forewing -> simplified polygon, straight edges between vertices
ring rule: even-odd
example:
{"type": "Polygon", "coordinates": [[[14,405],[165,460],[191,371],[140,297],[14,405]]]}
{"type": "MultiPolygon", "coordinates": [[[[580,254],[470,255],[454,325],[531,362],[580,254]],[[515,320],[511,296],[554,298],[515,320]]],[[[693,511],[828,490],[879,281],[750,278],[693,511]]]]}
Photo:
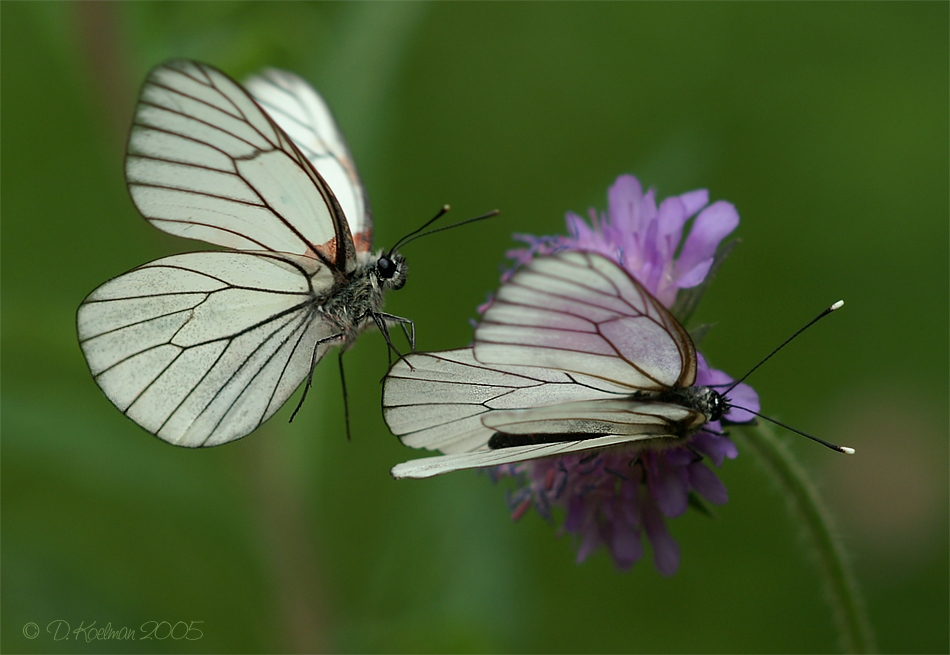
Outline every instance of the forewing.
{"type": "Polygon", "coordinates": [[[435,353],[413,353],[396,362],[384,380],[383,397],[384,418],[391,430],[405,445],[450,453],[457,453],[487,448],[487,442],[495,431],[485,425],[486,418],[499,411],[516,410],[596,398],[614,398],[626,392],[623,388],[581,376],[574,376],[558,371],[524,367],[495,365],[487,366],[476,361],[470,348],[435,353]]]}
{"type": "Polygon", "coordinates": [[[355,265],[352,238],[334,193],[290,139],[238,83],[211,66],[187,60],[173,60],[152,69],[141,91],[127,148],[126,175],[132,199],[143,216],[159,228],[173,234],[239,250],[279,252],[306,256],[339,270],[355,265]]]}
{"type": "Polygon", "coordinates": [[[675,404],[614,398],[610,399],[592,399],[524,409],[493,412],[482,419],[483,424],[494,432],[523,435],[591,434],[642,437],[678,435],[686,436],[707,421],[707,417],[701,413],[675,404]]]}
{"type": "Polygon", "coordinates": [[[104,393],[120,410],[150,432],[171,443],[191,447],[216,445],[248,435],[283,405],[331,343],[316,344],[332,334],[313,306],[311,284],[328,284],[330,273],[322,268],[313,276],[299,264],[266,254],[220,251],[190,253],[157,260],[111,280],[90,293],[79,308],[77,321],[80,344],[91,371],[104,393]]]}
{"type": "Polygon", "coordinates": [[[657,390],[692,386],[696,373],[696,351],[688,333],[671,314],[620,266],[602,255],[586,252],[564,252],[535,258],[501,287],[475,332],[474,352],[478,361],[487,365],[499,364],[544,367],[602,378],[626,385],[632,389],[657,390]]]}
{"type": "Polygon", "coordinates": [[[293,141],[331,188],[345,214],[357,250],[370,250],[372,235],[371,213],[367,195],[358,175],[352,156],[328,106],[314,88],[297,76],[284,71],[269,69],[245,81],[245,88],[293,141]]]}
{"type": "MultiPolygon", "coordinates": [[[[643,439],[660,439],[661,435],[647,436],[605,436],[582,440],[513,447],[423,458],[401,463],[391,469],[391,475],[396,478],[426,478],[458,470],[478,468],[509,464],[542,458],[630,444],[643,439]]],[[[668,437],[673,440],[674,435],[668,437]]]]}

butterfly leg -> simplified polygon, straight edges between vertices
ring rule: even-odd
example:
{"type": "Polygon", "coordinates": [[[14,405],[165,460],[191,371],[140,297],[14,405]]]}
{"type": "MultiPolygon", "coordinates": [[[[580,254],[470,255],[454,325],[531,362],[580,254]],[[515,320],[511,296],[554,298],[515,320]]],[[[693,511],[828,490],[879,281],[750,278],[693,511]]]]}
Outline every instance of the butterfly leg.
{"type": "Polygon", "coordinates": [[[415,351],[415,332],[414,323],[409,319],[382,312],[375,312],[371,314],[374,321],[386,340],[389,348],[388,355],[390,368],[392,364],[391,352],[395,352],[398,357],[403,357],[402,353],[396,348],[391,339],[389,332],[387,321],[399,324],[403,331],[409,341],[412,351],[415,351]]]}
{"type": "Polygon", "coordinates": [[[631,477],[635,476],[639,479],[636,480],[639,484],[645,482],[645,468],[642,463],[641,458],[643,451],[638,451],[628,464],[630,471],[631,477]]]}
{"type": "Polygon", "coordinates": [[[314,346],[311,364],[306,383],[300,401],[292,414],[289,422],[292,422],[302,405],[312,384],[312,378],[316,365],[319,360],[317,354],[319,350],[318,346],[325,343],[337,340],[345,340],[345,333],[339,333],[318,340],[314,346]]]}
{"type": "Polygon", "coordinates": [[[378,328],[385,338],[388,347],[387,349],[388,365],[391,369],[392,363],[392,352],[396,352],[397,356],[402,357],[402,355],[392,342],[387,325],[382,314],[373,312],[371,315],[378,328]]]}
{"type": "Polygon", "coordinates": [[[415,353],[415,329],[414,322],[410,319],[405,318],[386,313],[379,313],[379,316],[384,320],[399,324],[403,331],[410,345],[411,351],[415,353]]]}
{"type": "Polygon", "coordinates": [[[627,481],[631,480],[625,474],[619,471],[609,467],[604,466],[604,471],[621,479],[622,480],[627,481]]]}
{"type": "Polygon", "coordinates": [[[350,417],[348,407],[348,397],[342,357],[345,351],[341,350],[338,357],[339,369],[342,388],[342,393],[344,409],[345,424],[347,440],[351,442],[350,417]]]}
{"type": "Polygon", "coordinates": [[[691,463],[699,462],[704,460],[704,456],[691,445],[688,443],[684,445],[688,451],[693,454],[693,459],[691,463]]]}

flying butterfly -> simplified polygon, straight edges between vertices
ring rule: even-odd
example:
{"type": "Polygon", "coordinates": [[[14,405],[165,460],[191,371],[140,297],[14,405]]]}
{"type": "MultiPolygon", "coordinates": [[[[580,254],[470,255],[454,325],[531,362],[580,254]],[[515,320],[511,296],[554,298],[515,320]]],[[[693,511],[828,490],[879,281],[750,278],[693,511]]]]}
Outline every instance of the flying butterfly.
{"type": "Polygon", "coordinates": [[[102,284],[85,298],[76,314],[79,341],[92,375],[107,397],[128,417],[166,442],[187,447],[214,446],[244,437],[274,414],[306,378],[332,345],[348,348],[362,331],[374,323],[389,340],[388,325],[400,324],[412,344],[411,321],[381,312],[385,292],[406,284],[406,262],[395,250],[371,252],[372,224],[369,204],[348,149],[326,104],[312,87],[294,74],[270,69],[246,82],[246,89],[214,67],[189,60],[171,60],[153,69],[142,86],[128,143],[125,168],[130,197],[143,216],[160,230],[227,248],[169,256],[141,266],[102,284]]]}
{"type": "MultiPolygon", "coordinates": [[[[384,380],[383,415],[392,432],[407,446],[440,451],[443,455],[407,461],[391,469],[395,478],[424,478],[457,470],[499,465],[576,452],[620,446],[637,446],[658,449],[681,445],[707,424],[724,418],[735,423],[752,420],[755,413],[731,404],[729,394],[741,399],[752,391],[737,381],[721,392],[711,386],[696,386],[698,359],[693,339],[673,315],[621,266],[598,253],[566,251],[533,259],[501,287],[477,328],[473,347],[434,353],[412,353],[396,362],[384,380]]],[[[816,440],[841,452],[854,453],[851,449],[816,440]]],[[[818,318],[843,305],[838,301],[818,318]]]]}

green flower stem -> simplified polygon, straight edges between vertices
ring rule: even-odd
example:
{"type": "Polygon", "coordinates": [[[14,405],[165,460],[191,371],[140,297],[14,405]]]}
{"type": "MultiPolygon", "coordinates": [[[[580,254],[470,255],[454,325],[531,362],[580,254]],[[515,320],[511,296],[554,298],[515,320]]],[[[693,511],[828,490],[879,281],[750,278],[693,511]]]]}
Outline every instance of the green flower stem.
{"type": "Polygon", "coordinates": [[[798,464],[770,426],[761,424],[755,427],[731,430],[741,443],[740,451],[755,453],[788,502],[790,510],[801,519],[801,523],[813,547],[824,581],[826,595],[831,605],[842,648],[845,652],[866,653],[875,651],[874,638],[844,545],[838,536],[830,514],[803,468],[798,464]]]}

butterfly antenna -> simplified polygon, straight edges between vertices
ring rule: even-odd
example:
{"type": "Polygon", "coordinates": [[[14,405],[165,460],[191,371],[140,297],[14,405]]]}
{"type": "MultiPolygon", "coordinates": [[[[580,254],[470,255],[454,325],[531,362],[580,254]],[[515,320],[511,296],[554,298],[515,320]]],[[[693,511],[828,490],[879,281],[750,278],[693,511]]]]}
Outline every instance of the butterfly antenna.
{"type": "Polygon", "coordinates": [[[464,220],[456,223],[431,230],[427,232],[422,232],[451,209],[446,203],[434,217],[426,222],[422,226],[401,239],[388,251],[387,256],[391,256],[392,253],[408,243],[419,238],[474,222],[486,219],[500,214],[499,210],[495,210],[480,216],[464,220]]]}
{"type": "MultiPolygon", "coordinates": [[[[790,337],[777,347],[773,351],[739,379],[735,381],[723,391],[719,393],[725,396],[734,388],[745,380],[756,370],[789,343],[808,328],[821,319],[844,305],[844,300],[839,300],[823,311],[816,317],[797,331],[790,337]]],[[[835,449],[839,448],[828,444],[824,444],[835,449]]],[[[797,432],[799,432],[791,428],[787,428],[797,432]]]]}
{"type": "Polygon", "coordinates": [[[452,209],[449,204],[444,204],[434,217],[426,222],[419,228],[415,230],[401,239],[390,249],[390,253],[409,241],[444,215],[452,209]]]}
{"type": "Polygon", "coordinates": [[[850,455],[855,454],[855,450],[849,447],[832,444],[821,439],[808,434],[790,426],[764,415],[749,409],[730,404],[731,408],[744,411],[805,437],[823,445],[833,450],[850,455]]]}

